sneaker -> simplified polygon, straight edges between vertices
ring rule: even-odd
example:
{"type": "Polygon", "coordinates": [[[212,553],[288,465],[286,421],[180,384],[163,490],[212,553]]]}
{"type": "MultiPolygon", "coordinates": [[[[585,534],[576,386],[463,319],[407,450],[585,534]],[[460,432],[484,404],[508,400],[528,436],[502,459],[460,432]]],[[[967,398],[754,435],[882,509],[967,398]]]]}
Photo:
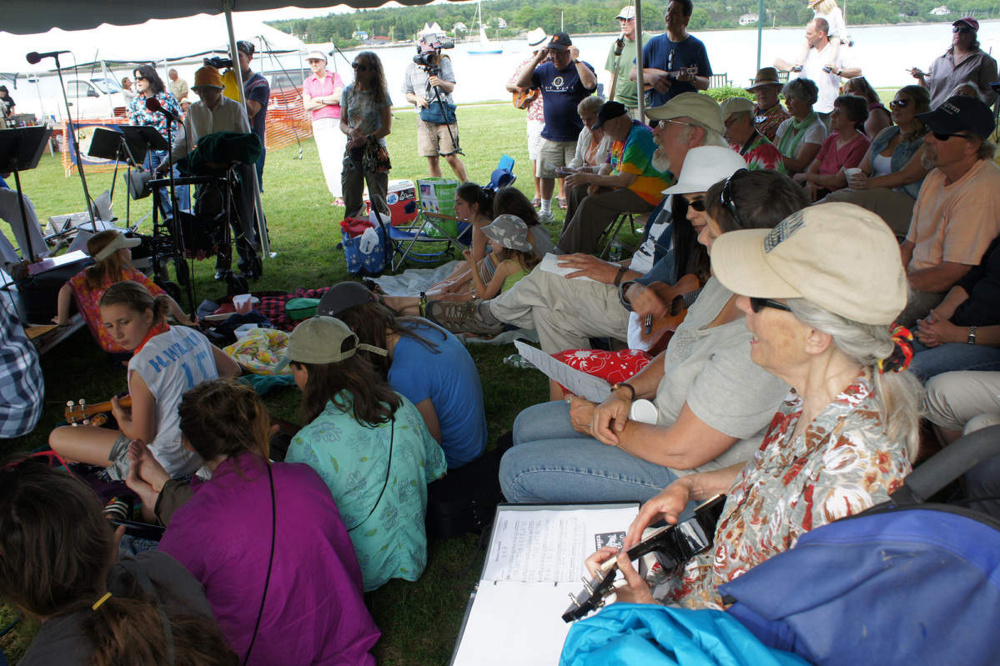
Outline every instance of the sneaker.
{"type": "Polygon", "coordinates": [[[486,323],[478,311],[478,305],[476,301],[463,302],[441,301],[429,301],[425,309],[427,318],[433,322],[454,333],[470,333],[478,335],[497,335],[505,329],[502,323],[494,325],[486,323]]]}
{"type": "Polygon", "coordinates": [[[550,212],[539,212],[538,217],[539,223],[545,225],[553,224],[555,221],[553,214],[550,212]]]}

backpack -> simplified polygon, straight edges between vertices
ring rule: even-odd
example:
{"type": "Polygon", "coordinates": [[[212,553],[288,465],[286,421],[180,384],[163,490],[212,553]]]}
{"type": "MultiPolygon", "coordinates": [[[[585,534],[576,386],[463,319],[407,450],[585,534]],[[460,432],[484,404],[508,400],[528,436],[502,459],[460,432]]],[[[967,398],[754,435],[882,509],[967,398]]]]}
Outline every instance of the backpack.
{"type": "Polygon", "coordinates": [[[878,664],[883,665],[996,664],[1000,650],[1000,522],[984,514],[956,505],[924,502],[979,461],[1000,453],[1000,425],[970,434],[941,451],[911,473],[890,500],[860,514],[822,526],[802,536],[794,548],[772,558],[718,589],[728,603],[734,603],[727,611],[769,647],[793,652],[815,664],[878,664]]]}

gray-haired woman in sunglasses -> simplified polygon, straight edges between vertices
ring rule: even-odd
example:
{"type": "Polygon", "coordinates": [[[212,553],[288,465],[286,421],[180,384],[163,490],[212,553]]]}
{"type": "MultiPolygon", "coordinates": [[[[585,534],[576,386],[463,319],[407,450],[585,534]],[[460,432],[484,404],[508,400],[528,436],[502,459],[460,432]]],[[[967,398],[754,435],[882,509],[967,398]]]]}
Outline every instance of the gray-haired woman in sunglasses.
{"type": "Polygon", "coordinates": [[[946,52],[935,60],[927,74],[915,67],[908,71],[924,87],[929,89],[931,94],[931,108],[936,109],[950,97],[954,88],[960,83],[970,80],[976,83],[987,105],[992,106],[997,99],[997,94],[988,85],[998,79],[998,65],[996,60],[981,49],[977,36],[980,22],[971,17],[965,17],[955,21],[952,25],[952,43],[946,52]]]}
{"type": "MultiPolygon", "coordinates": [[[[773,229],[746,229],[723,234],[713,242],[711,256],[714,278],[737,294],[736,306],[745,313],[752,360],[793,387],[780,406],[754,458],[746,464],[681,477],[644,505],[629,530],[624,545],[627,549],[639,541],[645,528],[661,518],[675,524],[689,502],[701,502],[721,493],[727,496],[711,548],[693,558],[678,572],[654,577],[655,593],[622,555],[617,558],[629,585],[617,590],[618,600],[651,603],[655,599],[689,608],[724,608],[724,602],[716,588],[793,545],[804,532],[883,502],[901,485],[917,452],[920,385],[906,368],[912,353],[909,332],[891,326],[908,300],[905,271],[896,257],[897,239],[879,217],[855,205],[831,203],[810,207],[790,215],[773,229]]],[[[589,568],[616,555],[615,550],[602,549],[588,559],[589,568]]]]}
{"type": "Polygon", "coordinates": [[[352,64],[355,80],[343,90],[341,101],[340,130],[348,137],[342,174],[342,182],[346,217],[359,217],[365,204],[362,196],[365,182],[367,182],[372,205],[386,221],[389,217],[389,209],[386,201],[389,171],[391,166],[384,138],[391,132],[391,103],[381,62],[375,52],[363,51],[357,54],[352,64]]]}

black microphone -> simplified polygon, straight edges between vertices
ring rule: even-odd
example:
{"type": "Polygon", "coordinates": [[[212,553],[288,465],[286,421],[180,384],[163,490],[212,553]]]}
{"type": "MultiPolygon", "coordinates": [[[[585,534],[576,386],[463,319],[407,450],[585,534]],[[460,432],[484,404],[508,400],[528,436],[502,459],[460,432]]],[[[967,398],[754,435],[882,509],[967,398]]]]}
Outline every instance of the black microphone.
{"type": "Polygon", "coordinates": [[[36,64],[45,58],[55,57],[61,54],[70,53],[68,50],[63,50],[59,51],[54,51],[41,53],[33,52],[26,54],[26,61],[31,64],[36,64]]]}
{"type": "Polygon", "coordinates": [[[183,121],[175,114],[161,105],[158,99],[154,97],[146,98],[145,105],[148,111],[155,112],[160,112],[169,119],[179,124],[183,121]]]}

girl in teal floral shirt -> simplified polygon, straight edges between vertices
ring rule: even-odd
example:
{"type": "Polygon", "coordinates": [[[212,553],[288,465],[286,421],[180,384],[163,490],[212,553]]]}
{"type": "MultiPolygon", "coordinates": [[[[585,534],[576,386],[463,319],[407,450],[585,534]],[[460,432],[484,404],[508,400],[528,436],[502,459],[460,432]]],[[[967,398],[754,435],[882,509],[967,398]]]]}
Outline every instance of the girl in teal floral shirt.
{"type": "Polygon", "coordinates": [[[408,399],[394,392],[365,356],[356,354],[359,349],[384,354],[385,350],[358,343],[357,337],[340,320],[330,317],[315,317],[300,324],[291,334],[286,360],[290,362],[297,384],[303,393],[302,410],[309,423],[292,439],[285,461],[309,464],[326,482],[350,534],[361,567],[364,591],[373,591],[393,578],[415,581],[425,568],[427,544],[424,523],[427,500],[427,484],[443,475],[447,468],[443,450],[429,433],[419,412],[408,399]]]}

